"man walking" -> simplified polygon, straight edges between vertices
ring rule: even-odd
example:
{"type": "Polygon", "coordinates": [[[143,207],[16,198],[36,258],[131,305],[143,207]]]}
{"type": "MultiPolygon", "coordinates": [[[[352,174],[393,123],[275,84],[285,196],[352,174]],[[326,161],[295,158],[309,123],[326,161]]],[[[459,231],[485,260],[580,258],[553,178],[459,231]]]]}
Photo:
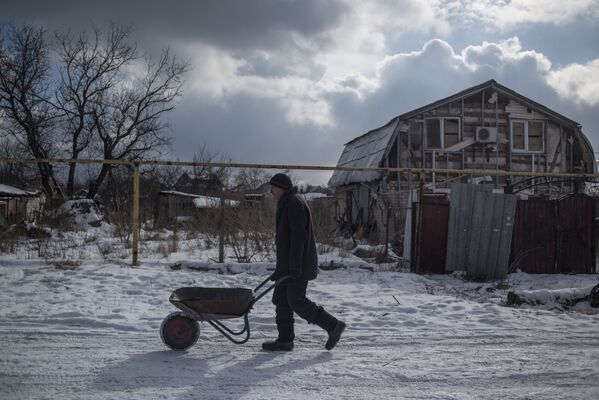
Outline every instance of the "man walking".
{"type": "Polygon", "coordinates": [[[317,325],[327,331],[329,337],[324,347],[330,351],[338,342],[346,326],[344,322],[337,319],[306,297],[307,282],[316,278],[318,270],[317,254],[310,210],[308,204],[298,193],[297,187],[293,186],[290,178],[286,174],[278,173],[273,176],[270,181],[270,192],[278,201],[276,217],[276,269],[271,279],[276,281],[286,277],[290,277],[274,288],[272,301],[276,307],[276,323],[278,331],[278,336],[277,340],[263,343],[262,348],[269,351],[291,351],[294,346],[294,312],[309,323],[317,325]]]}

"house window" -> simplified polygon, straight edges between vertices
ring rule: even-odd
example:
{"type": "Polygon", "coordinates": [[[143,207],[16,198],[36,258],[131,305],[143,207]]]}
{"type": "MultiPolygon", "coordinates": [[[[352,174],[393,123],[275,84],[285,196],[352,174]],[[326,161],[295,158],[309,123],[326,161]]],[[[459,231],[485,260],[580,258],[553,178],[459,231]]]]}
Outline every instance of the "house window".
{"type": "Polygon", "coordinates": [[[440,124],[440,120],[436,119],[427,119],[426,122],[426,140],[427,148],[432,149],[438,149],[442,148],[441,131],[440,124]]]}
{"type": "Polygon", "coordinates": [[[544,152],[544,142],[543,123],[542,121],[528,120],[511,120],[512,148],[513,151],[528,152],[544,152]]]}
{"type": "Polygon", "coordinates": [[[455,119],[443,119],[443,128],[444,148],[451,147],[459,142],[459,120],[455,119]]]}
{"type": "Polygon", "coordinates": [[[446,149],[458,143],[460,139],[460,126],[459,119],[455,118],[436,118],[432,119],[427,119],[425,124],[426,132],[426,147],[429,149],[446,149]]]}

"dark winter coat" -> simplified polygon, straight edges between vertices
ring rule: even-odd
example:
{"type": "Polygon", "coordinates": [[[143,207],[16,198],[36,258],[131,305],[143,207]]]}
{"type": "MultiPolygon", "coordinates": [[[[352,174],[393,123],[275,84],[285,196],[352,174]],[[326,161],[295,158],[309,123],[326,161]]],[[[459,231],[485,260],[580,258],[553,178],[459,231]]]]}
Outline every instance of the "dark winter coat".
{"type": "Polygon", "coordinates": [[[316,278],[318,261],[310,209],[304,198],[297,194],[297,187],[287,190],[278,202],[276,218],[276,266],[274,279],[279,279],[287,275],[298,276],[298,280],[308,281],[316,278]]]}

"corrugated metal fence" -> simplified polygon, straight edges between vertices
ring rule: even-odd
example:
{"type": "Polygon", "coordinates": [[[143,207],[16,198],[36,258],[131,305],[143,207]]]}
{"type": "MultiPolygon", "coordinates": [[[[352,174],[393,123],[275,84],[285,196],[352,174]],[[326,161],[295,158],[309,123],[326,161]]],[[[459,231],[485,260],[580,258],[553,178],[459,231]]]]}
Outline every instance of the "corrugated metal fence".
{"type": "Polygon", "coordinates": [[[486,189],[472,185],[454,184],[452,188],[452,194],[450,212],[450,224],[455,223],[458,227],[452,227],[449,232],[447,250],[447,271],[466,270],[470,278],[489,280],[506,277],[509,265],[510,248],[516,207],[516,196],[503,194],[490,193],[490,188],[486,189]]]}
{"type": "Polygon", "coordinates": [[[470,246],[470,234],[473,216],[472,210],[474,209],[475,194],[479,192],[484,192],[491,193],[492,187],[485,185],[457,184],[451,185],[451,204],[449,216],[446,271],[451,272],[458,270],[463,270],[466,263],[466,259],[470,246]]]}

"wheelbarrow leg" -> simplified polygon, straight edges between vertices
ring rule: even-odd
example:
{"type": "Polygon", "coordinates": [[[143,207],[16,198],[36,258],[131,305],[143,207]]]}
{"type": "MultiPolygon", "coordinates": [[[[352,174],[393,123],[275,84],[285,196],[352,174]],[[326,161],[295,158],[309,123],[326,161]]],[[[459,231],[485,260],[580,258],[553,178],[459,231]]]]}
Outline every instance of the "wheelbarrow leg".
{"type": "Polygon", "coordinates": [[[236,344],[242,344],[246,343],[249,339],[250,335],[250,329],[248,317],[248,312],[244,316],[244,328],[239,332],[234,332],[227,327],[219,321],[215,320],[207,320],[207,322],[225,337],[232,342],[236,344]],[[230,335],[239,336],[245,333],[246,334],[244,340],[237,340],[230,335]]]}

